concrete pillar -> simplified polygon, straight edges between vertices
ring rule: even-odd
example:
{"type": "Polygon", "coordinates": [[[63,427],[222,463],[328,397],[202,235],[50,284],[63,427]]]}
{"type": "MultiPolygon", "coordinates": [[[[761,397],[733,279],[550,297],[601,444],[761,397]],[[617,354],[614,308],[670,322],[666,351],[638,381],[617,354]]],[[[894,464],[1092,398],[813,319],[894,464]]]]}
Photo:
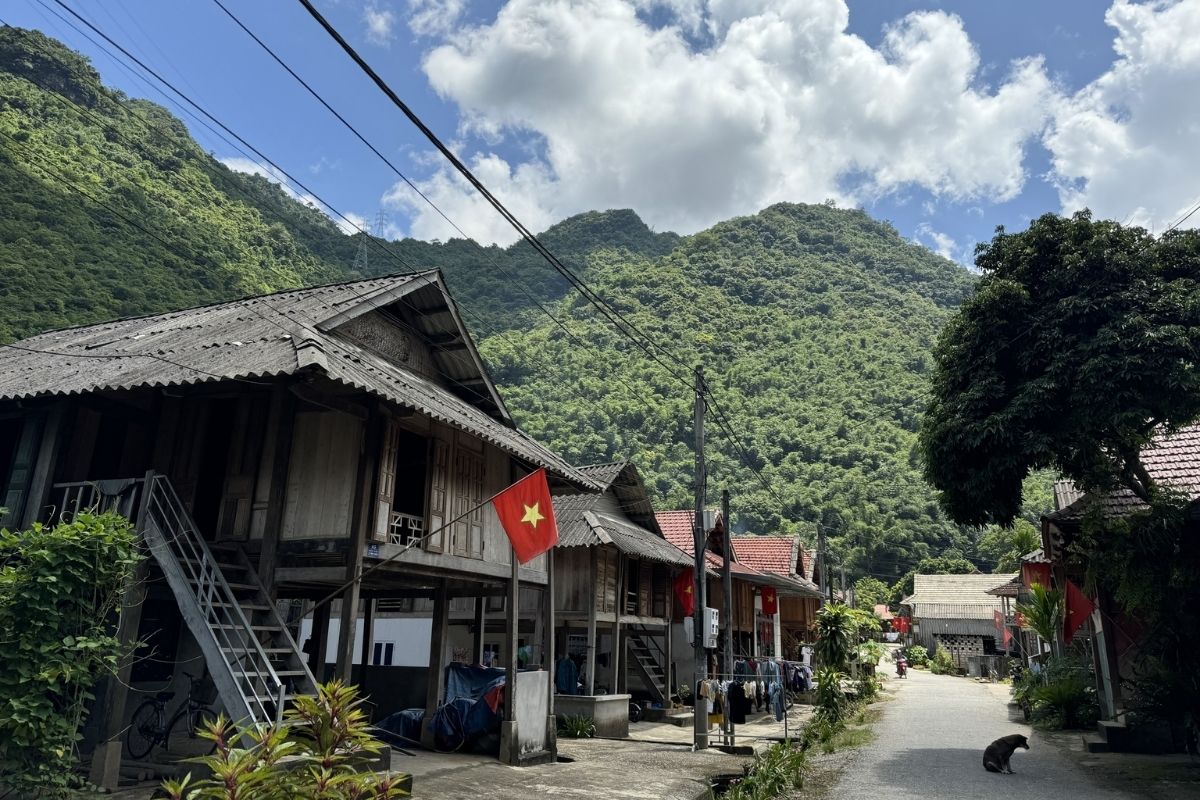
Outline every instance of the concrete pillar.
{"type": "Polygon", "coordinates": [[[473,654],[474,664],[482,664],[485,644],[486,624],[486,597],[481,596],[474,599],[474,625],[473,654]]]}
{"type": "Polygon", "coordinates": [[[601,589],[601,598],[603,594],[603,587],[597,587],[597,548],[593,546],[590,550],[591,562],[591,572],[589,584],[591,588],[589,595],[587,641],[586,670],[586,695],[595,695],[596,652],[597,648],[597,589],[601,589]]]}
{"type": "Polygon", "coordinates": [[[318,682],[324,682],[324,677],[331,606],[327,603],[316,609],[313,615],[311,633],[308,642],[308,661],[310,669],[318,682]]]}

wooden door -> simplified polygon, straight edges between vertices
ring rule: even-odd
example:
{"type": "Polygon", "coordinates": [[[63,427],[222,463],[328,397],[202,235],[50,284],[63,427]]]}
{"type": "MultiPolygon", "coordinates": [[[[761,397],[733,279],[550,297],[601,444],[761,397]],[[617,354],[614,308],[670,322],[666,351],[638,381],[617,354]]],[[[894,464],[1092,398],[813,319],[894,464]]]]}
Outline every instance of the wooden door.
{"type": "MultiPolygon", "coordinates": [[[[43,418],[29,415],[23,422],[15,450],[5,493],[0,500],[0,509],[7,511],[0,515],[0,524],[10,527],[16,527],[20,525],[32,479],[38,447],[40,443],[43,418]]],[[[57,498],[52,498],[50,502],[57,502],[57,498]]]]}
{"type": "Polygon", "coordinates": [[[429,533],[425,546],[427,551],[440,553],[444,551],[446,535],[443,528],[449,518],[447,515],[449,503],[449,444],[441,439],[433,439],[431,446],[431,453],[429,475],[429,533]]]}
{"type": "Polygon", "coordinates": [[[389,538],[395,494],[400,432],[396,419],[389,417],[386,421],[381,449],[377,484],[375,522],[372,532],[372,540],[379,542],[387,542],[389,538]]]}
{"type": "Polygon", "coordinates": [[[238,399],[231,431],[225,435],[230,435],[226,475],[217,527],[218,539],[245,539],[249,536],[253,505],[255,485],[257,480],[267,413],[267,397],[243,396],[238,399]]]}

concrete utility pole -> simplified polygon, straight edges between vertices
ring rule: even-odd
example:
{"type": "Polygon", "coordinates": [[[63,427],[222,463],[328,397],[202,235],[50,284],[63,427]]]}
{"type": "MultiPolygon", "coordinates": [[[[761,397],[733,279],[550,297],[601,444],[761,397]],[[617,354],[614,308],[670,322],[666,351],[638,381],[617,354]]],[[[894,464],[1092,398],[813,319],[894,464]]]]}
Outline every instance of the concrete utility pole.
{"type": "Polygon", "coordinates": [[[818,537],[817,566],[820,584],[819,588],[821,594],[820,603],[823,607],[828,601],[827,599],[828,585],[826,546],[826,538],[824,525],[818,523],[818,537]]]}
{"type": "Polygon", "coordinates": [[[702,367],[696,366],[695,371],[694,429],[695,437],[695,508],[694,531],[694,600],[695,604],[693,617],[694,655],[695,662],[693,688],[694,734],[694,750],[708,748],[708,725],[707,700],[700,697],[700,686],[707,678],[707,653],[705,647],[704,614],[706,605],[705,556],[706,548],[704,524],[706,473],[704,454],[704,419],[706,407],[704,395],[705,389],[702,367]]]}
{"type": "Polygon", "coordinates": [[[722,670],[724,674],[722,680],[731,680],[734,660],[733,647],[733,605],[731,569],[730,565],[733,551],[732,544],[732,531],[730,517],[730,494],[728,490],[722,490],[722,516],[725,533],[724,540],[724,563],[722,575],[723,597],[723,606],[722,611],[724,626],[724,656],[722,670]]]}

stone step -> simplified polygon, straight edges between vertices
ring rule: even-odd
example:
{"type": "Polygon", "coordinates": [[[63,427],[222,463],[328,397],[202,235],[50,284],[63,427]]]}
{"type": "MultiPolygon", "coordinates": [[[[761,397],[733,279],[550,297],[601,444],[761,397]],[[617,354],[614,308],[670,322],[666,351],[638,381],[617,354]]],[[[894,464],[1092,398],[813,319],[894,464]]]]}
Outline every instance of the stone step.
{"type": "Polygon", "coordinates": [[[1096,733],[1086,733],[1082,735],[1083,743],[1086,751],[1090,753],[1105,753],[1110,752],[1110,747],[1107,741],[1100,735],[1096,733]]]}

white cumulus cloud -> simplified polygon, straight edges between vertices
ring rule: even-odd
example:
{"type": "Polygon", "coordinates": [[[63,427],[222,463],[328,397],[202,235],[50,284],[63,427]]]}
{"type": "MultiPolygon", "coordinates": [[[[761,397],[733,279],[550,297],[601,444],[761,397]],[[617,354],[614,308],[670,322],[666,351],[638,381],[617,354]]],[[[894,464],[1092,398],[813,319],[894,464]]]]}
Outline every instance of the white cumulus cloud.
{"type": "Polygon", "coordinates": [[[368,41],[374,44],[384,46],[389,45],[393,38],[393,30],[396,19],[395,13],[386,7],[370,2],[363,9],[363,21],[366,26],[366,34],[368,41]]]}
{"type": "Polygon", "coordinates": [[[408,26],[413,33],[422,36],[433,36],[447,33],[454,28],[465,9],[466,0],[408,0],[409,15],[408,26]]]}
{"type": "MultiPolygon", "coordinates": [[[[1200,0],[1139,3],[1116,0],[1106,13],[1106,21],[1115,31],[1116,62],[1102,76],[1062,103],[1044,140],[1053,157],[1053,174],[1065,212],[1089,206],[1097,216],[1124,220],[1160,231],[1180,218],[1200,201],[1200,160],[1195,157],[1197,137],[1200,133],[1200,104],[1195,101],[1200,83],[1200,0]]],[[[1200,215],[1194,215],[1185,225],[1200,225],[1200,215]]]]}
{"type": "MultiPolygon", "coordinates": [[[[462,29],[428,52],[423,65],[434,90],[460,107],[463,131],[481,134],[484,142],[537,142],[536,155],[506,158],[487,149],[466,154],[485,182],[532,227],[590,208],[633,207],[655,228],[688,232],[780,200],[854,202],[917,186],[947,200],[1004,201],[1019,194],[1027,178],[1023,149],[1043,132],[1057,95],[1038,58],[1014,62],[996,85],[983,84],[979,56],[957,16],[941,12],[913,12],[896,21],[876,49],[847,31],[849,12],[844,0],[508,0],[491,23],[462,29]],[[643,12],[653,5],[674,11],[677,24],[653,28],[643,12]]],[[[461,182],[440,171],[422,185],[448,214],[483,241],[511,241],[515,235],[493,221],[461,182]]],[[[397,188],[389,199],[414,211],[413,235],[454,235],[431,208],[397,188]]]]}

